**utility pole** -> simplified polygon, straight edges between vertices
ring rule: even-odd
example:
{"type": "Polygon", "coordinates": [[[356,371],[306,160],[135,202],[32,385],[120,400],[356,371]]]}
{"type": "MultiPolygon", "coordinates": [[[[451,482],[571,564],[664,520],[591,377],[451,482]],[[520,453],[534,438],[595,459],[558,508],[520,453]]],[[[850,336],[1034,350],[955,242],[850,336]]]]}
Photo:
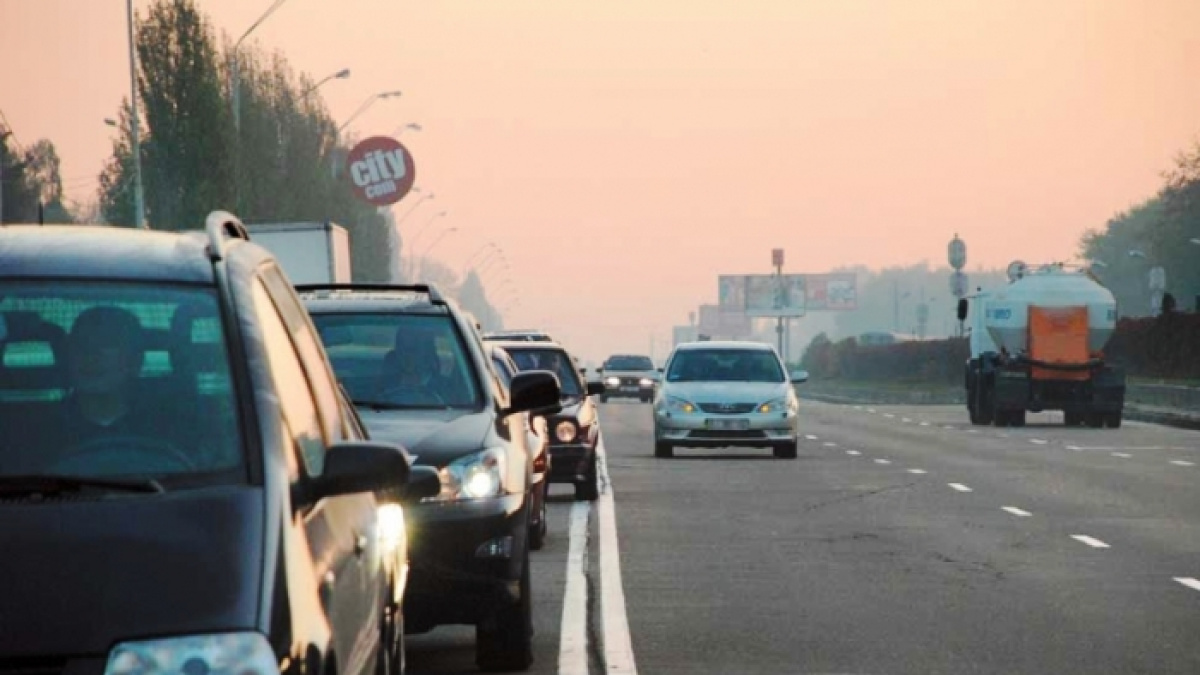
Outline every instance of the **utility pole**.
{"type": "Polygon", "coordinates": [[[3,172],[5,159],[8,153],[6,140],[9,135],[11,135],[11,131],[4,127],[0,127],[0,144],[3,144],[3,148],[0,148],[0,225],[3,225],[3,189],[4,181],[3,172]]]}
{"type": "Polygon", "coordinates": [[[137,101],[136,58],[134,23],[133,0],[127,0],[127,12],[129,60],[131,87],[130,99],[131,127],[131,141],[134,166],[134,172],[135,227],[144,229],[148,228],[145,218],[145,212],[142,171],[139,131],[139,118],[137,101]]]}
{"type": "MultiPolygon", "coordinates": [[[[777,288],[777,304],[783,309],[782,299],[783,281],[782,270],[784,262],[784,254],[783,249],[774,249],[772,252],[772,261],[775,269],[777,288]]],[[[784,330],[785,318],[781,315],[777,319],[777,326],[776,326],[778,349],[780,356],[786,361],[786,356],[784,336],[785,328],[784,330]]]]}

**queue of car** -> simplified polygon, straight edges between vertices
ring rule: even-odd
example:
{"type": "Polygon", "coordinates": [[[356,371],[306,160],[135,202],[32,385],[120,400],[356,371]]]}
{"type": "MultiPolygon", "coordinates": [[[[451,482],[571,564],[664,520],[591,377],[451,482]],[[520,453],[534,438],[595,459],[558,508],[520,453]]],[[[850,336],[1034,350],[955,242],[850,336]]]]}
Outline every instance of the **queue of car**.
{"type": "Polygon", "coordinates": [[[548,536],[547,495],[551,483],[571,485],[576,500],[597,500],[601,420],[595,398],[626,397],[653,403],[656,457],[670,457],[675,447],[763,446],[786,458],[796,457],[798,404],[792,386],[807,376],[788,372],[770,346],[711,342],[677,346],[660,370],[642,355],[613,355],[598,370],[604,381],[589,381],[574,354],[542,330],[482,333],[476,320],[432,285],[293,285],[268,251],[254,244],[236,216],[214,211],[202,232],[168,233],[99,226],[6,226],[0,230],[0,422],[3,426],[0,493],[8,502],[4,524],[6,578],[22,580],[0,598],[0,654],[50,663],[36,672],[90,671],[109,675],[219,672],[233,658],[261,673],[404,673],[404,637],[454,623],[476,627],[475,662],[484,671],[521,671],[533,664],[531,551],[542,549],[548,536]]]}

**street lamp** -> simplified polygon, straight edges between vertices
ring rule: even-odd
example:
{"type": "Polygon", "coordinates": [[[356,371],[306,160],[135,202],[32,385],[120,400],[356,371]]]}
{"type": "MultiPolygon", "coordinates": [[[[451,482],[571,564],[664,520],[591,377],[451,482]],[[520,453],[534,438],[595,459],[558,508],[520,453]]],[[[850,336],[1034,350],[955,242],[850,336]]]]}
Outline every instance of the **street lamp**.
{"type": "Polygon", "coordinates": [[[146,229],[145,214],[140,145],[139,126],[137,100],[137,83],[136,74],[137,68],[134,29],[133,0],[127,0],[127,17],[129,61],[131,88],[130,104],[131,122],[131,151],[133,156],[135,176],[134,174],[135,227],[146,229]]]}
{"type": "Polygon", "coordinates": [[[403,93],[398,90],[375,93],[370,95],[350,117],[337,129],[338,135],[352,122],[378,100],[396,97],[400,97],[403,93]]]}
{"type": "Polygon", "coordinates": [[[400,136],[404,131],[409,130],[416,131],[418,132],[423,131],[423,127],[419,124],[415,123],[409,123],[399,127],[393,132],[393,136],[400,136]]]}
{"type": "Polygon", "coordinates": [[[314,92],[321,86],[332,79],[348,79],[351,73],[348,68],[345,68],[329,75],[328,75],[305,90],[301,93],[300,98],[302,99],[314,92]]]}
{"type": "Polygon", "coordinates": [[[230,54],[230,69],[231,103],[235,128],[235,132],[240,133],[240,88],[238,64],[238,51],[243,41],[288,0],[275,0],[268,8],[241,36],[235,43],[230,54]]]}
{"type": "Polygon", "coordinates": [[[419,240],[420,236],[428,230],[431,223],[438,218],[445,217],[449,212],[445,210],[433,215],[427,220],[425,224],[416,234],[410,244],[412,250],[409,257],[409,268],[413,273],[415,282],[417,259],[416,250],[417,252],[416,244],[419,240]]]}
{"type": "Polygon", "coordinates": [[[458,231],[458,227],[452,227],[444,230],[441,233],[425,251],[425,253],[420,256],[421,271],[423,272],[425,261],[429,256],[431,252],[443,238],[458,231]]]}

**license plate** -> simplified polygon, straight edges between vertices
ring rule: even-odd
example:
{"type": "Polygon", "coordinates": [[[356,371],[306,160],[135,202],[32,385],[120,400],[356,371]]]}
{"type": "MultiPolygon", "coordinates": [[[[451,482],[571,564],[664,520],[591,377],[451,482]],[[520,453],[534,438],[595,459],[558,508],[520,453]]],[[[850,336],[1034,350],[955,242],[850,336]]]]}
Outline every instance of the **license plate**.
{"type": "Polygon", "coordinates": [[[708,428],[712,430],[739,431],[748,429],[749,425],[749,421],[745,419],[714,419],[710,418],[706,422],[708,428]]]}
{"type": "Polygon", "coordinates": [[[620,391],[625,392],[635,392],[639,389],[635,386],[624,386],[620,388],[620,391]]]}

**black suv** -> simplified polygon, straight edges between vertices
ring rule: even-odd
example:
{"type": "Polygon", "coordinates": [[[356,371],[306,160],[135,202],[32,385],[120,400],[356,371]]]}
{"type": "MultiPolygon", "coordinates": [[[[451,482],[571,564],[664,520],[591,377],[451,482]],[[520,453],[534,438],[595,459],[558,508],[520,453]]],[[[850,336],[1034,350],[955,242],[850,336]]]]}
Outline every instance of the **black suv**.
{"type": "Polygon", "coordinates": [[[416,481],[401,447],[368,441],[337,385],[311,322],[280,268],[266,250],[251,244],[236,217],[218,212],[208,216],[206,232],[182,234],[99,226],[0,226],[0,498],[1,575],[9,581],[0,597],[0,658],[22,671],[97,673],[228,672],[234,662],[239,672],[279,673],[402,672],[403,646],[400,606],[407,574],[406,535],[376,494],[415,499],[436,489],[436,480],[416,481]]]}
{"type": "Polygon", "coordinates": [[[523,413],[558,406],[559,380],[549,372],[520,373],[505,388],[498,380],[469,317],[433,286],[333,285],[298,287],[324,343],[335,371],[374,436],[403,443],[417,464],[435,468],[441,477],[441,492],[404,510],[410,529],[411,573],[405,603],[406,629],[415,634],[443,624],[476,625],[476,663],[484,670],[523,670],[532,664],[532,613],[529,559],[529,525],[533,487],[533,458],[523,413]]]}

